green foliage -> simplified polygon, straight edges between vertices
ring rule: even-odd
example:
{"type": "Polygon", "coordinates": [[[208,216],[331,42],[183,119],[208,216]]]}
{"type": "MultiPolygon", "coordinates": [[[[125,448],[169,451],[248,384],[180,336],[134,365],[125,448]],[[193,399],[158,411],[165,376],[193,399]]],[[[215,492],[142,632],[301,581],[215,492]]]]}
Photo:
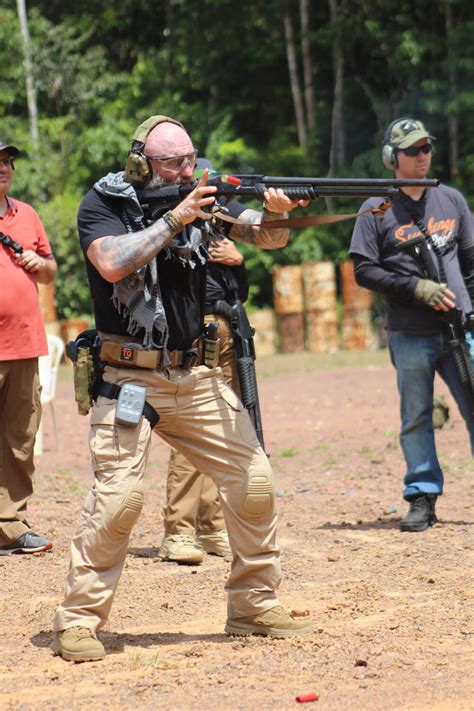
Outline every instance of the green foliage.
{"type": "Polygon", "coordinates": [[[21,48],[21,37],[16,12],[12,9],[2,6],[0,10],[0,64],[2,68],[0,99],[0,115],[2,119],[2,135],[6,134],[12,138],[9,129],[14,129],[16,123],[6,116],[11,115],[18,115],[23,111],[26,99],[23,78],[23,58],[21,48]]]}
{"type": "Polygon", "coordinates": [[[90,297],[84,261],[77,234],[76,225],[77,212],[80,200],[77,196],[66,193],[50,200],[39,208],[40,215],[50,240],[58,265],[58,273],[56,281],[56,296],[58,315],[58,319],[66,319],[88,314],[92,312],[90,297]]]}
{"type": "MultiPolygon", "coordinates": [[[[315,95],[316,124],[303,151],[298,144],[282,17],[287,8],[293,21],[297,68],[302,76],[301,28],[298,3],[255,0],[243,7],[230,0],[150,2],[146,0],[83,0],[79,3],[66,3],[62,0],[30,0],[27,4],[39,117],[40,147],[36,156],[31,143],[26,96],[22,43],[15,0],[4,0],[0,9],[0,60],[2,68],[0,99],[0,138],[18,142],[26,157],[17,163],[13,194],[34,204],[44,217],[61,268],[57,286],[60,315],[77,315],[89,309],[85,276],[75,228],[75,211],[81,197],[102,174],[122,169],[135,127],[151,114],[164,113],[182,120],[197,146],[219,171],[260,173],[268,175],[328,175],[334,93],[333,41],[339,37],[344,55],[344,121],[347,162],[339,177],[379,177],[387,174],[380,161],[380,144],[386,124],[397,115],[412,114],[424,120],[438,139],[432,173],[460,188],[470,202],[474,203],[474,55],[472,47],[474,21],[470,4],[463,0],[449,0],[438,4],[423,0],[337,0],[338,22],[330,22],[328,3],[310,3],[309,39],[313,63],[312,84],[315,95]],[[460,151],[456,175],[450,174],[448,117],[456,117],[460,151]]],[[[265,251],[243,247],[250,273],[252,303],[261,307],[272,303],[272,266],[324,259],[336,261],[346,258],[352,222],[293,231],[285,250],[265,251]]],[[[310,212],[354,212],[360,207],[357,200],[334,200],[330,206],[321,200],[310,204],[310,212]]]]}

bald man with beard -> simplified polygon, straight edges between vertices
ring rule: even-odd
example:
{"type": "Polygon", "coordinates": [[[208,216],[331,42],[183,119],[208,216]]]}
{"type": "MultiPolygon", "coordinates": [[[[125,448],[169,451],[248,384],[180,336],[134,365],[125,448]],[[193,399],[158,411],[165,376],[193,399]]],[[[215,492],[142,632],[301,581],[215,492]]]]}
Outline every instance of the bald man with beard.
{"type": "MultiPolygon", "coordinates": [[[[191,192],[176,206],[151,223],[146,219],[136,193],[142,187],[182,184],[194,185],[196,150],[182,123],[165,116],[152,116],[137,128],[124,172],[106,175],[94,185],[82,202],[78,217],[79,235],[85,258],[99,340],[103,382],[91,410],[90,448],[95,479],[71,545],[71,562],[64,599],[55,612],[53,651],[67,660],[86,661],[102,659],[106,652],[96,633],[107,621],[126,556],[130,533],[145,503],[143,479],[152,431],[184,456],[199,471],[210,475],[218,488],[232,551],[232,566],[226,585],[228,596],[226,634],[239,635],[255,634],[284,637],[306,634],[314,630],[310,620],[291,617],[275,595],[281,578],[276,532],[275,491],[271,466],[257,439],[246,409],[222,376],[221,369],[207,365],[202,343],[208,246],[216,237],[206,209],[215,202],[215,187],[207,185],[207,170],[191,192]],[[136,426],[128,426],[116,418],[117,398],[126,384],[145,388],[147,408],[136,426]]],[[[269,249],[286,246],[289,231],[269,226],[298,205],[278,189],[268,189],[262,213],[235,202],[229,204],[229,211],[239,222],[219,228],[230,238],[269,249]]]]}

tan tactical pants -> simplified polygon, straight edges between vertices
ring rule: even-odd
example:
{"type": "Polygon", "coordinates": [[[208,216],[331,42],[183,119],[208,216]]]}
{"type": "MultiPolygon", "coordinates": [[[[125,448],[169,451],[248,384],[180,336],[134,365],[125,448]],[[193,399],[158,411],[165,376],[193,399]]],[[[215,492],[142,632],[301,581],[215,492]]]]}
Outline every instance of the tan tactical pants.
{"type": "MultiPolygon", "coordinates": [[[[186,456],[197,469],[209,473],[217,484],[233,554],[231,570],[226,586],[228,593],[228,613],[230,617],[246,616],[269,609],[277,604],[276,591],[280,581],[279,552],[276,543],[276,519],[273,475],[267,458],[259,445],[247,412],[235,394],[225,383],[218,369],[211,370],[203,366],[190,370],[178,368],[161,371],[106,367],[104,380],[121,384],[129,382],[147,387],[147,400],[161,416],[155,430],[166,442],[186,456]]],[[[91,414],[90,446],[95,477],[95,483],[86,500],[80,523],[71,544],[71,564],[66,584],[66,596],[55,615],[54,630],[60,630],[76,625],[83,625],[95,629],[105,625],[125,560],[130,533],[141,511],[144,499],[143,475],[149,449],[151,433],[149,422],[144,418],[136,428],[114,425],[115,402],[99,396],[91,414]]]]}
{"type": "Polygon", "coordinates": [[[33,491],[32,479],[34,471],[33,455],[35,438],[41,417],[40,389],[37,358],[21,359],[20,360],[0,361],[0,536],[0,545],[6,545],[15,540],[30,529],[26,519],[27,502],[33,491]]]}
{"type": "MultiPolygon", "coordinates": [[[[210,475],[198,471],[180,452],[173,449],[170,456],[167,479],[167,500],[163,511],[165,534],[182,533],[194,536],[195,531],[204,532],[223,530],[225,525],[222,509],[219,501],[217,487],[210,475]]],[[[240,397],[240,391],[231,326],[227,319],[219,315],[207,315],[204,323],[218,322],[218,337],[220,341],[219,363],[224,379],[240,397]]]]}

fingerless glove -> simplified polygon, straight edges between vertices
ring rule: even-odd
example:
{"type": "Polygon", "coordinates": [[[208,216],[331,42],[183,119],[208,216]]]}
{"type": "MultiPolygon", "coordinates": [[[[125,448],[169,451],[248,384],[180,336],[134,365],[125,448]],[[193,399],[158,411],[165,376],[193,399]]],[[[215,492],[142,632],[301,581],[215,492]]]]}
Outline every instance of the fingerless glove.
{"type": "Polygon", "coordinates": [[[447,284],[435,282],[431,280],[421,279],[417,282],[415,289],[415,298],[424,303],[432,308],[436,307],[442,300],[445,295],[447,288],[447,284]]]}

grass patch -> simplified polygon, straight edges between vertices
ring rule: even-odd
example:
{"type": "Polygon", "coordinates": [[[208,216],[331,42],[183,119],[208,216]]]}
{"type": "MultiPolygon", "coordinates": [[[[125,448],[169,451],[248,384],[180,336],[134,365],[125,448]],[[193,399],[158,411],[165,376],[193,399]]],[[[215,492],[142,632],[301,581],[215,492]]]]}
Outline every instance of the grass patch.
{"type": "Polygon", "coordinates": [[[57,475],[53,478],[56,483],[64,493],[70,496],[79,496],[84,497],[90,488],[91,483],[89,480],[86,482],[78,479],[73,471],[67,468],[61,468],[57,471],[57,475]]]}
{"type": "Polygon", "coordinates": [[[314,452],[325,451],[329,450],[331,447],[331,445],[327,443],[319,443],[311,447],[310,451],[314,452]]]}
{"type": "Polygon", "coordinates": [[[178,668],[179,664],[177,662],[173,663],[160,659],[159,653],[151,654],[144,654],[142,651],[138,650],[129,655],[129,666],[131,670],[166,670],[178,668]]]}
{"type": "Polygon", "coordinates": [[[287,448],[289,449],[282,450],[279,454],[279,456],[284,457],[292,457],[296,455],[297,454],[297,450],[293,448],[287,448]]]}

